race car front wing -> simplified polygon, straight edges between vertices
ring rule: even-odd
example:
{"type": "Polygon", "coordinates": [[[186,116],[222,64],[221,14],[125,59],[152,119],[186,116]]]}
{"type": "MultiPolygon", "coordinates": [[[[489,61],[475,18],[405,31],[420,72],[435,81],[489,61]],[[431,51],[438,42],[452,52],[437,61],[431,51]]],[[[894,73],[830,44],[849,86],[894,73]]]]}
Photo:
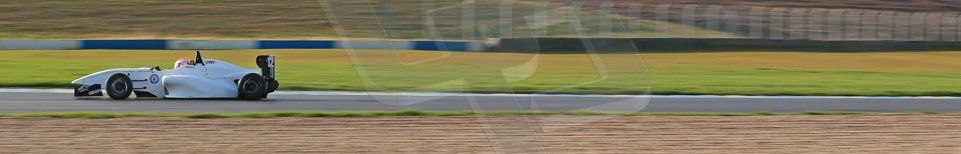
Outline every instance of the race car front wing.
{"type": "Polygon", "coordinates": [[[103,96],[103,95],[100,84],[95,84],[91,85],[83,85],[75,86],[74,91],[74,96],[76,97],[89,96],[103,96]]]}

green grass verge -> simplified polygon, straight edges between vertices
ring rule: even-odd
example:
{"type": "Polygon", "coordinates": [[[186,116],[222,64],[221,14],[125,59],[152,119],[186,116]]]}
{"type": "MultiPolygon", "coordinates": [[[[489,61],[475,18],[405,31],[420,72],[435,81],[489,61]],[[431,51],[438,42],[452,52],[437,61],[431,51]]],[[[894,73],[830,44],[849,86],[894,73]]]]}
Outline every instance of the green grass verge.
{"type": "MultiPolygon", "coordinates": [[[[417,92],[531,93],[594,94],[647,94],[648,90],[653,94],[767,95],[902,96],[961,96],[961,61],[957,60],[961,53],[956,51],[938,52],[882,52],[860,53],[800,52],[758,52],[602,54],[595,57],[584,54],[544,54],[436,52],[422,51],[388,51],[366,50],[349,53],[342,50],[217,50],[203,52],[207,58],[223,60],[249,68],[256,68],[253,58],[260,54],[272,54],[278,57],[278,75],[282,90],[417,92]]],[[[191,57],[194,51],[174,50],[57,50],[53,51],[0,51],[0,87],[70,88],[69,81],[104,69],[154,66],[169,69],[177,57],[191,57]]]]}
{"type": "Polygon", "coordinates": [[[335,117],[403,117],[420,116],[425,117],[432,116],[473,116],[477,115],[496,116],[550,115],[585,116],[776,116],[799,115],[917,115],[942,114],[935,112],[884,113],[854,112],[793,112],[789,113],[769,112],[733,113],[705,112],[648,112],[628,113],[606,112],[578,111],[542,112],[520,111],[504,111],[484,112],[482,113],[470,111],[431,111],[409,110],[403,110],[399,111],[343,111],[321,112],[260,112],[238,113],[111,113],[89,112],[59,113],[37,113],[15,114],[0,114],[0,118],[52,118],[75,119],[100,119],[123,118],[180,118],[203,119],[236,118],[312,118],[335,117]]]}

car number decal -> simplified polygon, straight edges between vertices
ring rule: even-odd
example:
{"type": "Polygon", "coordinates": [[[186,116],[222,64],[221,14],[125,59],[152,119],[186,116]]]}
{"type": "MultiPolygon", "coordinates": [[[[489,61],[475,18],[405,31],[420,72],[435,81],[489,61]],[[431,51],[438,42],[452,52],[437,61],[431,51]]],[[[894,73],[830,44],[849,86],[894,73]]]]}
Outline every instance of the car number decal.
{"type": "Polygon", "coordinates": [[[149,79],[149,82],[153,84],[155,84],[159,83],[160,78],[159,75],[155,74],[152,74],[149,79]]]}

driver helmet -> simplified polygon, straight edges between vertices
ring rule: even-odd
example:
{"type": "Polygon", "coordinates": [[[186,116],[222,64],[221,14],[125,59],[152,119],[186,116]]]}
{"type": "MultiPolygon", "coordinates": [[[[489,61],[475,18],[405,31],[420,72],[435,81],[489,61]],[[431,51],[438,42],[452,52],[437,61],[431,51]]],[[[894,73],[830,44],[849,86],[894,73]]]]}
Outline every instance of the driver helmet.
{"type": "Polygon", "coordinates": [[[189,60],[182,58],[179,59],[175,62],[174,69],[180,68],[185,66],[189,65],[189,60]]]}

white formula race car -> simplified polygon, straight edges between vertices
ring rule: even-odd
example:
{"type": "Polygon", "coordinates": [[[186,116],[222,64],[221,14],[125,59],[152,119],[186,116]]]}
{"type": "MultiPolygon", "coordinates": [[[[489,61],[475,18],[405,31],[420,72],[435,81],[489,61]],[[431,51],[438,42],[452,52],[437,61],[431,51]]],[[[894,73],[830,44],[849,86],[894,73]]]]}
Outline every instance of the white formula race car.
{"type": "Polygon", "coordinates": [[[174,69],[162,71],[159,67],[127,68],[112,69],[94,73],[72,81],[75,86],[74,93],[75,97],[96,96],[102,96],[105,92],[110,98],[119,100],[126,99],[132,94],[139,98],[143,97],[166,98],[236,98],[250,100],[264,99],[270,93],[276,90],[278,85],[274,75],[274,55],[261,55],[256,57],[256,62],[260,70],[247,69],[222,61],[211,59],[203,59],[198,51],[194,60],[179,59],[175,64],[174,69]]]}

